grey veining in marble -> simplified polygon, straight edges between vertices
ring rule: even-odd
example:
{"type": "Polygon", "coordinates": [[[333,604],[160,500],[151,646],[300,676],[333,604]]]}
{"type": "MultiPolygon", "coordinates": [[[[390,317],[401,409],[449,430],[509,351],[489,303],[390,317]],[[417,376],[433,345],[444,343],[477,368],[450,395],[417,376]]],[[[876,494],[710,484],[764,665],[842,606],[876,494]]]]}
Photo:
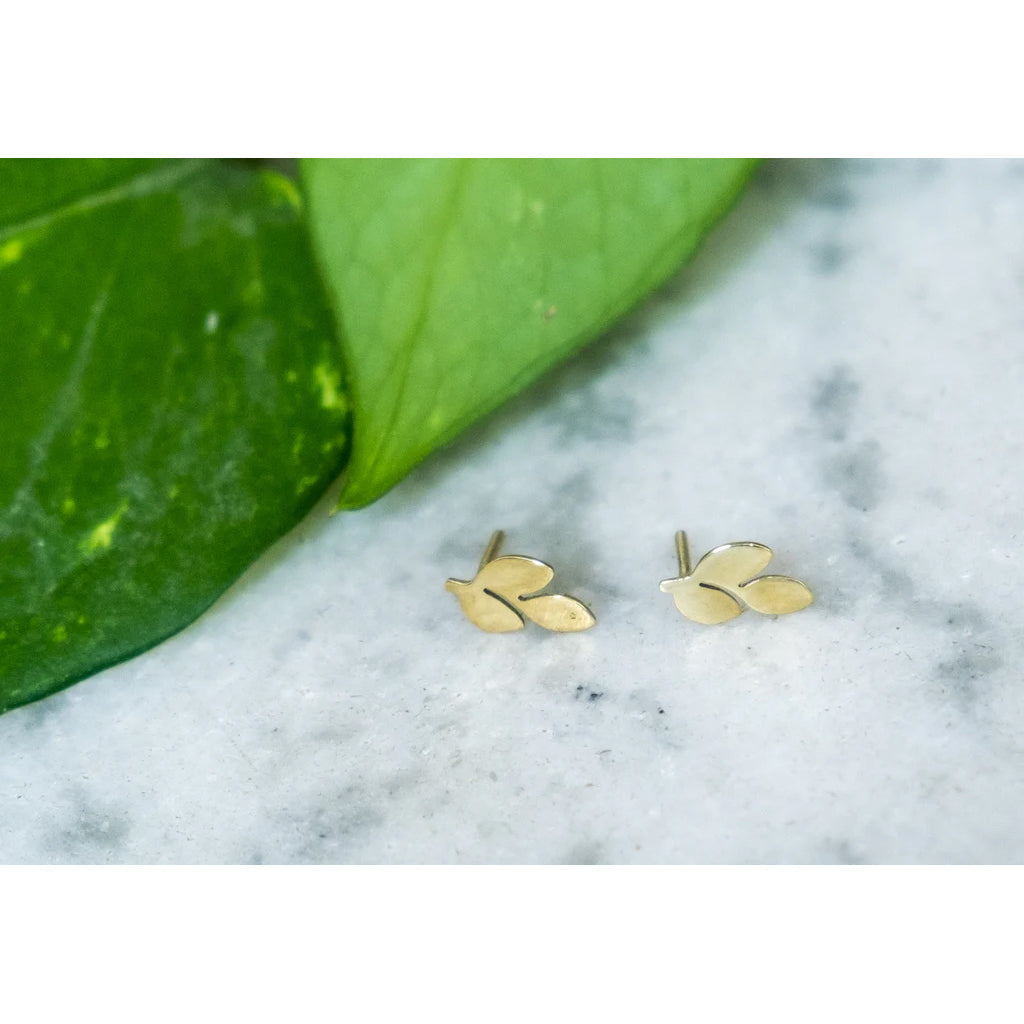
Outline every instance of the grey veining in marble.
{"type": "Polygon", "coordinates": [[[1020,555],[1024,477],[1024,164],[998,162],[782,163],[765,165],[741,204],[692,265],[604,340],[433,459],[373,508],[328,519],[325,504],[195,625],[152,652],[0,720],[0,860],[7,862],[1021,862],[1024,857],[1024,582],[1020,555]],[[688,529],[695,556],[724,541],[759,540],[775,548],[774,570],[806,579],[818,596],[811,609],[778,620],[749,613],[717,628],[683,620],[657,582],[675,573],[673,530],[688,529]],[[443,580],[471,574],[492,529],[508,530],[507,550],[551,561],[560,586],[593,608],[599,624],[585,634],[482,634],[465,621],[443,580]]]}

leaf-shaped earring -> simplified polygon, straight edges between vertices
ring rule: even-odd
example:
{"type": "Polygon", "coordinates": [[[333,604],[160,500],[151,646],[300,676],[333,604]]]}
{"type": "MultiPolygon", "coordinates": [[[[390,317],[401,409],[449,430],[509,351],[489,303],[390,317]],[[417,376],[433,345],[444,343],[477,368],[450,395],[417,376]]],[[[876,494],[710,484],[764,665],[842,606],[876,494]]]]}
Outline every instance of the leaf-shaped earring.
{"type": "Polygon", "coordinates": [[[554,572],[551,566],[539,560],[519,555],[496,556],[504,535],[500,530],[494,533],[481,559],[478,572],[471,582],[448,578],[444,588],[457,597],[466,617],[482,630],[489,632],[509,632],[524,628],[524,616],[544,628],[560,632],[582,631],[591,627],[597,622],[589,609],[580,602],[566,595],[537,594],[553,579],[554,572]]]}
{"type": "Polygon", "coordinates": [[[686,617],[704,624],[717,624],[739,616],[746,606],[764,614],[777,615],[799,611],[813,602],[813,595],[807,586],[799,580],[779,575],[757,575],[768,566],[772,558],[772,549],[755,542],[739,542],[722,545],[706,553],[691,571],[688,543],[685,532],[680,531],[675,535],[681,577],[662,581],[659,589],[672,595],[678,610],[686,617]]]}

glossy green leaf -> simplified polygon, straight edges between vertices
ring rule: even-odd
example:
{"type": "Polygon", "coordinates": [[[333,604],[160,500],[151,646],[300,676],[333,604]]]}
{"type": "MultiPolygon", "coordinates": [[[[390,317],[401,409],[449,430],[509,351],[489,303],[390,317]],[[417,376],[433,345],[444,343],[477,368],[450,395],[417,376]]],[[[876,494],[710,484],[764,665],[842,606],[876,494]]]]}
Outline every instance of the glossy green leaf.
{"type": "Polygon", "coordinates": [[[315,247],[342,328],[355,414],[353,452],[341,505],[356,508],[380,496],[425,456],[596,335],[672,273],[735,199],[751,170],[751,161],[716,160],[309,160],[302,163],[315,247]]]}
{"type": "Polygon", "coordinates": [[[333,322],[312,263],[294,186],[276,174],[212,162],[0,161],[0,690],[0,712],[25,703],[154,644],[195,618],[271,543],[299,519],[344,465],[349,416],[333,322]]]}

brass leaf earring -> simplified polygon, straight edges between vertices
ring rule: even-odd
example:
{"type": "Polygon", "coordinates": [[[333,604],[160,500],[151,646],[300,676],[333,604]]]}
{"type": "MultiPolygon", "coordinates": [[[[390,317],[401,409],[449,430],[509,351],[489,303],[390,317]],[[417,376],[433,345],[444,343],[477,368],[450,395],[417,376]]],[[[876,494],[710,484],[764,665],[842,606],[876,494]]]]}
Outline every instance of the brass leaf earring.
{"type": "Polygon", "coordinates": [[[478,572],[471,582],[448,578],[444,588],[456,596],[466,617],[482,630],[489,632],[509,632],[524,628],[524,616],[544,628],[560,632],[583,631],[595,625],[596,620],[588,608],[580,602],[566,595],[538,594],[553,579],[554,571],[547,563],[533,558],[517,555],[496,556],[504,535],[500,530],[494,533],[481,559],[478,572]]]}
{"type": "Polygon", "coordinates": [[[688,542],[684,531],[675,533],[681,577],[662,581],[659,589],[672,595],[677,608],[684,616],[702,624],[717,624],[739,616],[746,606],[763,614],[774,615],[786,614],[800,610],[812,603],[813,596],[809,588],[799,580],[781,575],[757,575],[767,567],[773,556],[772,549],[757,542],[737,542],[719,546],[706,553],[691,572],[688,542]]]}

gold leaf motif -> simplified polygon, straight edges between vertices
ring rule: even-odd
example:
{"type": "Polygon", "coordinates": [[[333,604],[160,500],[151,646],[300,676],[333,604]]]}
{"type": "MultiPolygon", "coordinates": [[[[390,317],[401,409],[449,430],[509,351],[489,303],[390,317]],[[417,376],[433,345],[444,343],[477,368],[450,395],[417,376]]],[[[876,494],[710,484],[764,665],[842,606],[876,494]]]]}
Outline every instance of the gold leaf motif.
{"type": "MultiPolygon", "coordinates": [[[[551,582],[555,573],[551,566],[537,559],[516,555],[509,555],[490,559],[484,563],[472,581],[448,580],[444,587],[456,596],[466,617],[481,629],[488,632],[511,632],[524,627],[524,615],[542,627],[559,632],[579,631],[590,628],[596,621],[590,611],[581,603],[565,595],[547,595],[531,596],[551,582]]],[[[484,556],[493,553],[496,535],[484,556]]]]}
{"type": "Polygon", "coordinates": [[[759,612],[772,615],[787,614],[803,609],[813,602],[813,596],[805,584],[795,579],[780,575],[767,575],[751,580],[740,588],[743,600],[752,608],[759,612]]]}
{"type": "Polygon", "coordinates": [[[554,578],[554,572],[551,566],[539,560],[517,555],[508,555],[494,559],[482,567],[474,579],[474,584],[499,594],[512,602],[522,594],[531,594],[541,590],[554,578]]]}
{"type": "Polygon", "coordinates": [[[660,590],[672,595],[678,610],[690,619],[705,624],[717,624],[736,617],[743,611],[745,605],[763,614],[779,615],[799,611],[813,602],[813,596],[808,587],[799,580],[779,575],[757,576],[771,563],[772,551],[767,546],[754,542],[737,542],[719,546],[706,553],[691,572],[688,543],[685,532],[679,531],[675,536],[681,571],[680,577],[660,582],[660,590]]]}
{"type": "Polygon", "coordinates": [[[719,587],[737,587],[756,576],[767,567],[772,558],[772,550],[764,545],[754,542],[739,542],[717,546],[702,557],[690,576],[700,582],[706,582],[719,587]]]}
{"type": "Polygon", "coordinates": [[[741,614],[743,607],[732,595],[712,585],[699,582],[691,576],[674,580],[663,581],[660,586],[661,591],[671,594],[678,610],[685,616],[694,621],[704,624],[718,624],[729,620],[741,614]]]}
{"type": "Polygon", "coordinates": [[[539,625],[547,629],[560,632],[582,631],[595,625],[596,620],[590,611],[580,602],[565,595],[542,595],[532,598],[520,599],[519,607],[523,614],[539,625]]]}
{"type": "Polygon", "coordinates": [[[458,599],[463,612],[468,619],[484,631],[498,633],[509,632],[524,629],[524,620],[520,614],[504,602],[482,588],[476,586],[476,581],[468,582],[449,579],[445,585],[445,589],[454,594],[458,599]]]}

